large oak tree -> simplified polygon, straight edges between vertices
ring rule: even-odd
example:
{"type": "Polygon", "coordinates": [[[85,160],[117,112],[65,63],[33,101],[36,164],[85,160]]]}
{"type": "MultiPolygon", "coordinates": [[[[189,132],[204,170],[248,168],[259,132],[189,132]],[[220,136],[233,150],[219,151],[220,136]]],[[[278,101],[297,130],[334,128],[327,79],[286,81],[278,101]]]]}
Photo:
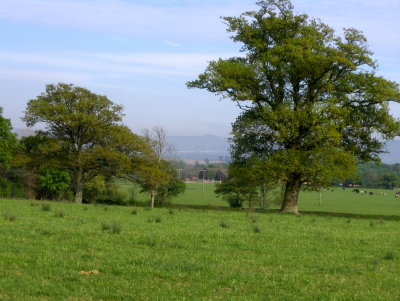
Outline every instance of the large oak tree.
{"type": "Polygon", "coordinates": [[[357,161],[379,160],[378,155],[385,146],[384,141],[399,134],[399,122],[389,114],[389,101],[400,101],[399,85],[376,75],[376,63],[373,59],[365,38],[361,32],[353,28],[345,29],[341,38],[332,28],[318,20],[310,19],[306,14],[295,14],[290,0],[258,1],[259,10],[245,13],[238,17],[223,17],[234,42],[242,43],[242,56],[211,61],[205,71],[195,80],[188,83],[188,87],[204,89],[235,102],[244,110],[233,125],[232,153],[235,160],[261,159],[268,163],[268,171],[272,171],[286,184],[281,211],[298,213],[298,196],[301,186],[306,182],[318,188],[328,185],[333,177],[344,177],[351,174],[357,161]]]}
{"type": "Polygon", "coordinates": [[[140,157],[144,152],[151,152],[144,139],[133,133],[125,126],[120,123],[123,115],[121,106],[115,104],[105,96],[96,94],[86,89],[69,84],[60,83],[56,85],[47,85],[44,93],[28,102],[24,119],[29,127],[41,122],[46,125],[46,131],[40,133],[43,143],[40,147],[33,148],[39,150],[39,156],[46,154],[45,164],[67,169],[71,171],[76,202],[81,204],[83,195],[83,186],[86,181],[98,175],[114,176],[124,173],[134,173],[135,163],[141,162],[140,157]]]}

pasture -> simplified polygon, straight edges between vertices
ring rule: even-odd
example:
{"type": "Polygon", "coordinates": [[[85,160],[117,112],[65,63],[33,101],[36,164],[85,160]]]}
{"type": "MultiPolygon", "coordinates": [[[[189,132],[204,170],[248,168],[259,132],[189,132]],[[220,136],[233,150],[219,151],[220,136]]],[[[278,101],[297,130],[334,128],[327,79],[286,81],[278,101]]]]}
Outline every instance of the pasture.
{"type": "Polygon", "coordinates": [[[47,203],[16,200],[0,200],[0,264],[0,300],[239,300],[400,300],[400,263],[399,222],[377,220],[322,216],[307,214],[297,216],[268,213],[227,212],[207,210],[186,210],[152,209],[112,206],[79,205],[68,203],[47,203]]]}
{"type": "MultiPolygon", "coordinates": [[[[333,188],[325,190],[320,194],[319,192],[303,191],[300,192],[299,203],[300,210],[305,211],[335,212],[342,213],[368,214],[383,215],[400,215],[400,198],[394,198],[395,190],[373,189],[366,188],[367,194],[358,194],[353,192],[351,188],[344,189],[339,187],[333,187],[333,188]],[[386,195],[381,195],[381,192],[386,193],[386,195]]],[[[205,205],[228,206],[228,204],[214,194],[215,183],[204,183],[204,195],[203,192],[203,183],[188,183],[186,191],[184,194],[172,200],[172,204],[187,205],[205,205]]],[[[143,202],[149,199],[148,194],[142,194],[137,192],[135,195],[136,199],[143,202]]],[[[122,184],[121,186],[127,191],[132,188],[132,184],[122,184]]],[[[276,204],[271,204],[271,208],[276,209],[280,207],[276,204]]],[[[273,192],[272,198],[276,198],[279,192],[273,192]]]]}

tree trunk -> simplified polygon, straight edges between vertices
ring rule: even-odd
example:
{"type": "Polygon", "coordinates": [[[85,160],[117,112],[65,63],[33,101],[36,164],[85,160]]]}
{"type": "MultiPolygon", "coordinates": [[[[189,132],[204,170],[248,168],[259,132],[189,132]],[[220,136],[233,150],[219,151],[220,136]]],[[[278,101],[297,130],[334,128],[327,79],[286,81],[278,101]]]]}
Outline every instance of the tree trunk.
{"type": "Polygon", "coordinates": [[[80,169],[79,168],[76,172],[75,177],[75,197],[74,202],[77,203],[82,203],[83,193],[83,171],[80,169]]]}
{"type": "Polygon", "coordinates": [[[298,214],[298,199],[299,193],[301,186],[301,179],[300,175],[293,175],[293,176],[289,178],[286,184],[284,196],[280,212],[287,212],[291,213],[298,214]]]}
{"type": "Polygon", "coordinates": [[[151,193],[151,208],[154,208],[155,204],[155,199],[156,193],[152,192],[151,193]]]}

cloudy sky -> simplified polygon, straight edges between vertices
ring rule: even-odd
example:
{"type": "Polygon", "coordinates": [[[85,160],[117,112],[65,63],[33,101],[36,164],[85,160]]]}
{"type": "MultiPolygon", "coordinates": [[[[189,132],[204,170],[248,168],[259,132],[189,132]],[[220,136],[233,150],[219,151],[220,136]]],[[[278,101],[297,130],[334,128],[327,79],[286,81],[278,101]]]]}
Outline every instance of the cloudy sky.
{"type": "MultiPolygon", "coordinates": [[[[10,118],[15,128],[25,128],[21,119],[27,100],[34,98],[44,91],[45,84],[63,82],[85,87],[96,93],[106,95],[113,101],[125,107],[125,123],[137,132],[157,125],[165,128],[169,135],[198,135],[211,134],[226,136],[230,133],[230,126],[239,112],[234,104],[203,91],[186,89],[185,83],[196,78],[204,69],[210,60],[237,55],[240,46],[230,40],[220,16],[237,16],[242,12],[256,9],[255,1],[245,0],[0,0],[0,104],[4,109],[3,116],[10,118]]],[[[320,19],[340,32],[345,27],[354,27],[363,31],[379,64],[379,74],[400,83],[400,0],[292,0],[296,11],[320,19]]],[[[400,118],[400,105],[392,105],[392,112],[400,118]]]]}

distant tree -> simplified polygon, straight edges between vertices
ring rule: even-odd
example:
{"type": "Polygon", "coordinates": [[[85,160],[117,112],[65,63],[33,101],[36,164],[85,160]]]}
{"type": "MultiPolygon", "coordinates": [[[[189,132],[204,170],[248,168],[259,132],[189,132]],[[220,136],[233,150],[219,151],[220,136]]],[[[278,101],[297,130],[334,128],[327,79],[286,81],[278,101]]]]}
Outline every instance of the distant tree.
{"type": "Polygon", "coordinates": [[[245,182],[240,179],[232,177],[228,177],[220,183],[216,183],[215,193],[228,203],[230,207],[235,208],[241,208],[247,200],[251,206],[251,200],[257,197],[257,192],[255,186],[251,185],[247,182],[245,182]]]}
{"type": "Polygon", "coordinates": [[[379,180],[380,180],[380,186],[381,186],[386,189],[393,189],[398,186],[400,182],[398,177],[393,173],[386,173],[381,176],[379,180]]]}
{"type": "Polygon", "coordinates": [[[211,61],[203,74],[187,84],[189,88],[201,88],[236,102],[243,112],[233,125],[232,154],[234,161],[254,156],[266,162],[285,184],[285,191],[280,211],[298,213],[298,196],[303,183],[310,183],[316,189],[330,185],[333,178],[349,178],[354,172],[357,161],[379,160],[378,155],[381,151],[385,140],[400,134],[400,123],[389,114],[389,101],[400,102],[399,85],[376,75],[376,66],[363,34],[352,28],[344,30],[343,38],[336,36],[333,29],[318,20],[310,19],[307,15],[295,14],[290,0],[267,0],[258,2],[260,10],[245,13],[238,17],[224,17],[234,41],[242,43],[243,56],[211,61]]]}
{"type": "Polygon", "coordinates": [[[10,120],[5,118],[2,116],[3,108],[0,107],[0,168],[8,168],[11,164],[13,152],[18,148],[17,140],[15,136],[12,132],[12,126],[10,120]]]}
{"type": "Polygon", "coordinates": [[[131,167],[133,158],[141,152],[144,142],[127,128],[121,125],[122,114],[122,107],[113,103],[105,96],[95,94],[86,89],[69,84],[60,83],[56,85],[46,85],[46,91],[36,98],[29,101],[23,119],[29,128],[38,123],[44,123],[47,131],[42,135],[47,143],[38,149],[43,153],[47,153],[55,167],[67,169],[71,171],[73,186],[75,195],[74,200],[78,203],[82,202],[84,183],[92,177],[101,174],[115,174],[131,167]]]}
{"type": "Polygon", "coordinates": [[[225,173],[219,169],[218,169],[216,173],[215,180],[220,181],[221,181],[227,178],[227,177],[226,173],[225,173]]]}
{"type": "Polygon", "coordinates": [[[156,203],[160,204],[173,196],[183,193],[182,186],[184,190],[184,184],[178,177],[177,170],[177,166],[172,163],[175,159],[174,147],[167,142],[166,133],[164,129],[160,127],[155,127],[151,130],[145,130],[145,139],[153,151],[147,155],[144,162],[139,170],[138,177],[138,182],[141,186],[143,191],[149,192],[150,196],[150,204],[153,209],[156,203]]]}
{"type": "Polygon", "coordinates": [[[167,161],[163,161],[162,169],[166,171],[169,176],[169,180],[166,184],[159,186],[155,200],[155,205],[160,206],[168,204],[171,199],[180,195],[184,193],[186,189],[186,185],[183,181],[178,178],[178,173],[174,165],[167,161]]]}

